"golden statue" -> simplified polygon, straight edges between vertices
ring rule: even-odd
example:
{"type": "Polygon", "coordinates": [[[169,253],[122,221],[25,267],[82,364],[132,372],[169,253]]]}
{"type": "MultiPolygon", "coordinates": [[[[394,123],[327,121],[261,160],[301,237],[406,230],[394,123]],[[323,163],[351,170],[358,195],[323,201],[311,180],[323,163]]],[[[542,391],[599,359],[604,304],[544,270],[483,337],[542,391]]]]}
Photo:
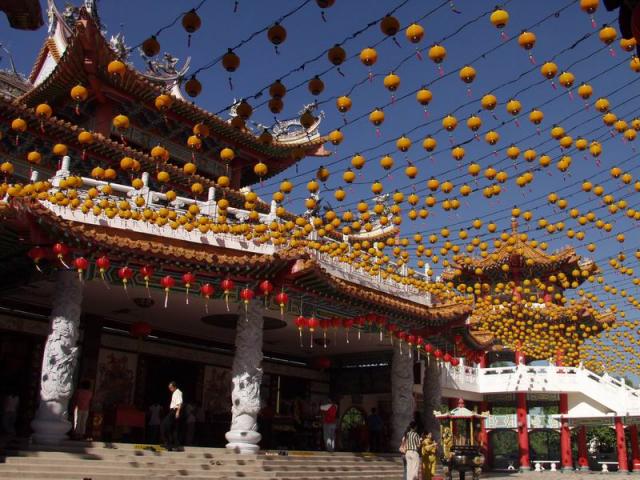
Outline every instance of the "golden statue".
{"type": "Polygon", "coordinates": [[[432,435],[429,431],[423,439],[421,445],[422,464],[423,474],[423,480],[432,480],[432,479],[436,473],[437,451],[438,444],[432,439],[432,435]]]}
{"type": "Polygon", "coordinates": [[[453,456],[452,448],[453,446],[453,436],[450,427],[444,427],[441,435],[442,439],[443,453],[443,457],[448,460],[453,456]]]}

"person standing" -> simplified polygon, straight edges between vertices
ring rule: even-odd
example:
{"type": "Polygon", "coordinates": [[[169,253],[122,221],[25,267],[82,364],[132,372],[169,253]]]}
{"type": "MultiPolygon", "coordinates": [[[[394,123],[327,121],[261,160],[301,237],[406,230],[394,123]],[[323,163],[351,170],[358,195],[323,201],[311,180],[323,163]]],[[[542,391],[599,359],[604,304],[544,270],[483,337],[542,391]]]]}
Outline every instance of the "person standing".
{"type": "Polygon", "coordinates": [[[417,432],[417,426],[415,421],[412,421],[407,428],[406,439],[406,451],[405,456],[407,468],[407,480],[419,480],[420,470],[420,453],[419,455],[421,444],[420,437],[417,432]]]}
{"type": "Polygon", "coordinates": [[[181,417],[181,411],[183,403],[183,396],[181,390],[179,390],[176,381],[171,381],[168,386],[169,391],[172,393],[169,411],[163,420],[161,427],[163,437],[166,443],[167,450],[171,451],[178,450],[178,422],[181,417]]]}
{"type": "Polygon", "coordinates": [[[5,396],[3,404],[2,419],[2,426],[5,433],[9,435],[16,435],[16,430],[15,426],[17,417],[17,413],[19,402],[19,398],[17,394],[10,393],[5,396]]]}
{"type": "Polygon", "coordinates": [[[332,452],[335,450],[335,443],[336,427],[338,408],[337,404],[330,398],[329,402],[320,406],[320,409],[323,413],[323,433],[325,448],[327,451],[332,452]]]}
{"type": "Polygon", "coordinates": [[[83,380],[75,393],[74,420],[74,427],[73,434],[76,439],[84,439],[86,432],[86,426],[89,414],[93,393],[91,389],[91,383],[87,380],[83,380]]]}

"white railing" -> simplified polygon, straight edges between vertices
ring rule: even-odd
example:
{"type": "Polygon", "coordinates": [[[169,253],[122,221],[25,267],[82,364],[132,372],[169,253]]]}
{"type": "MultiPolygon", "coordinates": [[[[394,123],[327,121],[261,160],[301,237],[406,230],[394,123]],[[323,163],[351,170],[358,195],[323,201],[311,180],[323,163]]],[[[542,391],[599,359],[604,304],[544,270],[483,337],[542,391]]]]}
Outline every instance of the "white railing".
{"type": "MultiPolygon", "coordinates": [[[[181,228],[173,229],[169,223],[162,225],[118,217],[109,218],[104,214],[83,213],[80,208],[72,209],[47,201],[41,203],[63,219],[81,223],[104,226],[201,244],[211,245],[254,253],[273,254],[282,248],[269,242],[261,243],[228,233],[216,233],[209,231],[203,234],[197,228],[190,232],[181,228]]],[[[82,186],[76,190],[81,201],[89,198],[88,193],[89,188],[100,188],[109,185],[111,194],[100,193],[98,198],[113,201],[142,197],[145,204],[138,210],[149,210],[156,212],[163,208],[169,207],[179,214],[185,214],[191,205],[197,205],[201,214],[214,218],[219,216],[214,187],[209,188],[206,201],[179,196],[169,202],[165,193],[151,190],[149,186],[149,174],[144,171],[141,175],[143,186],[139,189],[126,185],[99,180],[88,177],[82,177],[82,186]]],[[[310,253],[332,274],[347,281],[363,284],[371,288],[426,306],[431,306],[431,294],[410,285],[377,275],[373,276],[366,272],[329,255],[315,251],[310,253]]],[[[62,180],[72,175],[70,168],[70,157],[66,156],[51,182],[54,192],[58,190],[62,180]]],[[[231,221],[246,221],[250,211],[229,206],[226,213],[231,221]]],[[[265,224],[278,220],[276,213],[277,204],[273,201],[269,213],[259,213],[259,222],[265,224]]],[[[396,267],[396,272],[403,277],[408,277],[408,269],[406,265],[400,266],[391,264],[396,267]]],[[[415,276],[431,281],[426,274],[415,272],[415,276]]],[[[37,179],[38,172],[34,172],[33,181],[37,179]]],[[[323,241],[336,241],[326,237],[323,241]]]]}
{"type": "Polygon", "coordinates": [[[357,268],[343,262],[338,259],[327,254],[315,251],[312,254],[318,262],[328,273],[341,279],[352,283],[356,283],[365,287],[376,289],[395,296],[400,297],[425,306],[431,306],[431,296],[429,292],[422,291],[415,287],[397,282],[389,278],[385,278],[380,275],[372,275],[362,269],[357,268]]]}
{"type": "Polygon", "coordinates": [[[630,412],[640,411],[640,390],[628,386],[622,381],[605,374],[599,375],[582,367],[540,366],[522,365],[493,368],[482,368],[463,366],[453,367],[449,365],[443,369],[441,380],[442,388],[477,394],[510,393],[518,392],[535,393],[581,393],[611,411],[624,415],[630,412]]]}

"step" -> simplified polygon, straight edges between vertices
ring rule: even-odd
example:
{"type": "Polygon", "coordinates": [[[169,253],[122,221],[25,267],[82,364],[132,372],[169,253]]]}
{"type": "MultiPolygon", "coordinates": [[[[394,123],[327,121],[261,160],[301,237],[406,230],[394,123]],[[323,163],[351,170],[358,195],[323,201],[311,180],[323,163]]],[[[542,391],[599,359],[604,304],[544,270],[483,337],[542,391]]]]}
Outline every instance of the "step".
{"type": "Polygon", "coordinates": [[[177,465],[153,465],[139,464],[103,465],[99,462],[94,462],[90,464],[82,463],[51,465],[24,465],[8,464],[0,465],[0,471],[9,471],[14,470],[26,472],[45,472],[54,471],[58,472],[81,473],[87,469],[97,473],[130,473],[142,470],[151,473],[173,472],[178,473],[186,471],[191,472],[215,472],[228,474],[241,470],[247,472],[254,472],[280,475],[281,473],[290,474],[302,474],[311,470],[321,473],[325,472],[329,473],[372,472],[393,472],[403,467],[397,465],[375,466],[377,465],[355,466],[327,463],[323,465],[306,465],[302,464],[292,465],[279,465],[271,467],[205,464],[177,465]]]}
{"type": "Polygon", "coordinates": [[[345,478],[388,479],[398,480],[402,475],[402,471],[383,473],[374,471],[348,472],[335,474],[324,472],[302,472],[298,474],[271,474],[264,472],[246,472],[242,471],[229,474],[216,474],[216,472],[197,472],[187,471],[173,472],[169,471],[163,472],[130,472],[126,473],[108,472],[97,472],[93,470],[68,471],[26,472],[19,469],[8,470],[0,469],[2,479],[14,478],[23,480],[34,479],[71,480],[89,478],[93,480],[133,480],[185,478],[191,480],[226,480],[244,478],[266,480],[301,480],[305,479],[316,480],[328,479],[332,480],[345,478]]]}
{"type": "Polygon", "coordinates": [[[87,460],[81,458],[71,457],[73,458],[18,456],[11,456],[5,458],[5,465],[47,465],[54,466],[76,464],[88,464],[115,467],[126,464],[133,467],[142,466],[168,466],[179,468],[197,465],[212,465],[219,461],[222,465],[236,467],[242,466],[247,467],[266,468],[270,469],[297,465],[316,466],[322,466],[328,463],[345,467],[356,468],[371,467],[380,468],[395,467],[402,464],[400,458],[396,461],[375,460],[371,461],[363,460],[359,461],[351,460],[336,460],[329,462],[323,459],[287,457],[271,460],[247,460],[221,459],[194,459],[175,457],[170,458],[161,456],[156,457],[125,459],[87,460]]]}

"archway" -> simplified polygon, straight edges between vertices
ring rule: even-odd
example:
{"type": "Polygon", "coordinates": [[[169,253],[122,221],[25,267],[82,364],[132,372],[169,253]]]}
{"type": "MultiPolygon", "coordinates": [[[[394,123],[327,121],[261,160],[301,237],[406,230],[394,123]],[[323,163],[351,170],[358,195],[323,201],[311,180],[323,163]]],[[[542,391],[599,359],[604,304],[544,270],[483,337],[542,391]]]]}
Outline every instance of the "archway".
{"type": "Polygon", "coordinates": [[[530,459],[532,464],[538,461],[556,461],[558,468],[560,465],[561,458],[560,441],[560,434],[557,430],[547,429],[537,429],[529,432],[529,441],[530,459]]]}
{"type": "Polygon", "coordinates": [[[354,406],[350,406],[341,417],[339,426],[341,445],[342,449],[348,451],[364,451],[368,443],[368,437],[366,423],[366,413],[361,408],[354,406]]]}
{"type": "Polygon", "coordinates": [[[519,459],[518,436],[515,430],[501,429],[496,430],[490,430],[488,438],[490,455],[489,464],[492,469],[498,470],[517,469],[519,466],[519,459]]]}

